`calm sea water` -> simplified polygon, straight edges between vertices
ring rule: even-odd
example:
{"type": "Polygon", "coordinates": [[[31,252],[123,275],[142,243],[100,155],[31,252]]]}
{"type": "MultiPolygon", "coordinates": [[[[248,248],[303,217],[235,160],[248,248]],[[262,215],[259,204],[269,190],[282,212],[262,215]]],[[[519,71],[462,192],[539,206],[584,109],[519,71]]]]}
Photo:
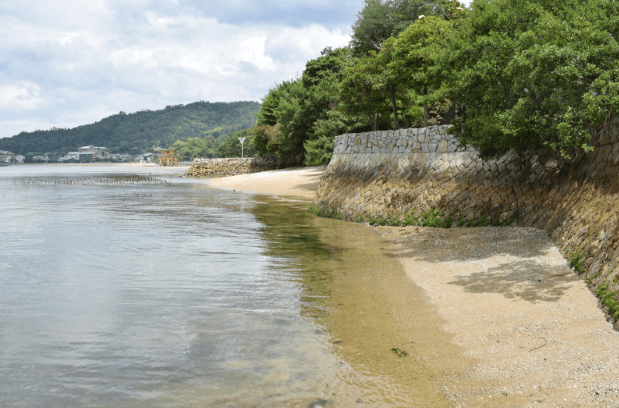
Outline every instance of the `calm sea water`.
{"type": "Polygon", "coordinates": [[[200,183],[178,178],[182,170],[159,168],[138,168],[94,166],[13,166],[0,168],[0,407],[98,407],[141,406],[182,407],[307,406],[307,402],[326,397],[325,387],[334,380],[336,369],[344,364],[334,356],[321,328],[302,311],[309,302],[289,258],[269,255],[262,225],[251,211],[260,197],[213,189],[200,183]]]}

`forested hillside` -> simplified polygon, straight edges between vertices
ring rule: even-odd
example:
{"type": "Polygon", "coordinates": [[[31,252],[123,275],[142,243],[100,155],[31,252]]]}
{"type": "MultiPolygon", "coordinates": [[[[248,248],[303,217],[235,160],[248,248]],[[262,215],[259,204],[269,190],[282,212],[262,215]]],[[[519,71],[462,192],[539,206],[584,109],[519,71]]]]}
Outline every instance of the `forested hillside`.
{"type": "Polygon", "coordinates": [[[30,132],[23,132],[13,137],[0,139],[0,150],[7,150],[18,154],[35,153],[65,153],[86,145],[91,145],[107,147],[110,153],[120,153],[129,152],[133,147],[142,150],[157,145],[168,148],[177,140],[186,140],[191,137],[206,138],[217,138],[222,135],[252,127],[256,122],[256,114],[262,105],[257,102],[237,102],[223,103],[197,102],[186,105],[167,106],[166,109],[153,111],[146,110],[128,114],[123,112],[103,119],[99,122],[70,129],[55,129],[30,132]]]}

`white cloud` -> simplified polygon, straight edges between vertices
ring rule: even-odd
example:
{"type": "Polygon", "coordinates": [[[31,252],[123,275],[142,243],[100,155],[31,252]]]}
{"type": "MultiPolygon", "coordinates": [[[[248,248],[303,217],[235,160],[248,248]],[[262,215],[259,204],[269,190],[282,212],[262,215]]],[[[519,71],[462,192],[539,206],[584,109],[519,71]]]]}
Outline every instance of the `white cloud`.
{"type": "MultiPolygon", "coordinates": [[[[140,0],[72,2],[65,0],[50,0],[46,2],[32,0],[8,1],[0,2],[0,95],[0,137],[12,136],[23,130],[29,131],[54,127],[71,127],[99,120],[105,116],[120,111],[132,112],[143,109],[160,109],[166,106],[202,100],[217,101],[259,100],[273,84],[300,74],[308,60],[318,57],[322,48],[345,46],[349,40],[350,22],[346,21],[339,26],[325,25],[314,22],[293,26],[271,21],[244,22],[237,24],[222,21],[199,10],[170,0],[140,0]]],[[[304,0],[285,2],[268,3],[293,12],[295,7],[328,7],[331,2],[304,0]]],[[[238,0],[239,8],[250,4],[243,0],[238,0]]],[[[357,11],[351,10],[353,21],[357,11]]]]}
{"type": "Polygon", "coordinates": [[[26,110],[31,110],[35,109],[43,104],[43,100],[40,96],[40,91],[41,89],[39,85],[25,82],[23,83],[0,85],[0,109],[14,112],[26,110]]]}

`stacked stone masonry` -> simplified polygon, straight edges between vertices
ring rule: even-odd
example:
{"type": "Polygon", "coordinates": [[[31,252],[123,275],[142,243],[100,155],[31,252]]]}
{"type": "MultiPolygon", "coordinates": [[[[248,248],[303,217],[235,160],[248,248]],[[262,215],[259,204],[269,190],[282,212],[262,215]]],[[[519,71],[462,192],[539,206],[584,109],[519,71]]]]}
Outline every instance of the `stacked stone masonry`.
{"type": "Polygon", "coordinates": [[[276,158],[229,158],[225,159],[195,159],[185,174],[186,177],[219,177],[251,173],[276,169],[281,167],[281,161],[276,158]]]}
{"type": "Polygon", "coordinates": [[[483,161],[474,148],[459,148],[456,140],[445,132],[448,126],[348,134],[336,137],[333,157],[319,185],[314,204],[323,209],[338,211],[342,219],[353,220],[373,217],[403,219],[405,214],[419,215],[421,211],[440,209],[453,213],[455,219],[476,219],[482,215],[503,221],[513,217],[519,226],[535,227],[545,229],[568,259],[577,251],[585,252],[585,278],[595,289],[604,282],[610,291],[619,291],[617,280],[619,260],[619,121],[615,118],[592,131],[593,152],[586,153],[582,150],[568,152],[570,159],[562,158],[548,150],[530,151],[522,157],[507,155],[495,160],[483,161]]]}

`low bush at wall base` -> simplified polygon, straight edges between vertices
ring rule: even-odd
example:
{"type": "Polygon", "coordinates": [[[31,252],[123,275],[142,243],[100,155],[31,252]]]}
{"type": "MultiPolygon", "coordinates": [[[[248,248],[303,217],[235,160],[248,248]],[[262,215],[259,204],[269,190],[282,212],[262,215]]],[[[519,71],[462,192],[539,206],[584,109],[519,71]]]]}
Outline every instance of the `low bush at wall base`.
{"type": "Polygon", "coordinates": [[[355,221],[372,221],[376,224],[400,224],[414,216],[419,223],[423,215],[441,208],[443,212],[433,220],[444,226],[445,214],[452,214],[452,226],[496,225],[515,221],[519,225],[545,229],[568,260],[573,258],[576,247],[578,252],[577,266],[580,274],[596,290],[604,284],[604,304],[612,306],[609,296],[618,301],[619,286],[616,278],[619,268],[619,120],[611,119],[593,132],[592,144],[596,147],[592,152],[573,151],[570,159],[562,159],[549,150],[532,151],[521,157],[507,155],[484,163],[473,148],[459,148],[456,141],[445,132],[446,126],[344,135],[336,137],[333,157],[319,185],[314,204],[318,211],[336,212],[341,219],[355,221]]]}

